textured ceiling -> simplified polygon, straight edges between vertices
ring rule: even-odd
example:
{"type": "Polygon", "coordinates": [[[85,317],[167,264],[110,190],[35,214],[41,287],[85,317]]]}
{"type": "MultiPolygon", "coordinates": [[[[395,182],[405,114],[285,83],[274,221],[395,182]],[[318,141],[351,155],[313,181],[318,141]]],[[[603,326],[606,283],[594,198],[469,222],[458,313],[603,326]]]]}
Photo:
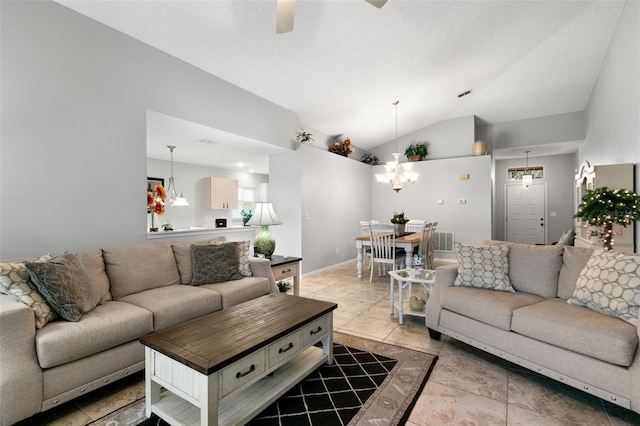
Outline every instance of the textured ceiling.
{"type": "Polygon", "coordinates": [[[284,34],[275,34],[275,0],[255,1],[81,1],[58,1],[66,6],[297,113],[304,126],[328,134],[349,136],[355,145],[366,150],[395,138],[394,100],[400,100],[398,111],[398,133],[405,134],[444,119],[474,114],[485,122],[494,123],[584,110],[624,5],[617,1],[582,2],[578,1],[421,1],[389,0],[381,10],[362,0],[296,1],[294,31],[284,34]],[[459,98],[457,94],[471,89],[470,95],[459,98]]]}

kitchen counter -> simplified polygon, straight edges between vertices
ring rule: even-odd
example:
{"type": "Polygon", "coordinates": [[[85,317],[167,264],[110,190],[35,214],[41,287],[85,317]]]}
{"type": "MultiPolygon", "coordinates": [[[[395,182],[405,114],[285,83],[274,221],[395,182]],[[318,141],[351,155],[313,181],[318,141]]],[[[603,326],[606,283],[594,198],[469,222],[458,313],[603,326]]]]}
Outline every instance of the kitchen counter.
{"type": "Polygon", "coordinates": [[[190,240],[194,237],[199,238],[206,238],[207,235],[214,235],[212,236],[224,235],[229,240],[239,240],[248,239],[253,242],[256,232],[260,228],[255,226],[233,226],[222,228],[206,227],[194,227],[182,229],[177,229],[173,231],[169,231],[147,232],[147,239],[151,240],[158,239],[166,239],[170,238],[176,240],[190,240]]]}

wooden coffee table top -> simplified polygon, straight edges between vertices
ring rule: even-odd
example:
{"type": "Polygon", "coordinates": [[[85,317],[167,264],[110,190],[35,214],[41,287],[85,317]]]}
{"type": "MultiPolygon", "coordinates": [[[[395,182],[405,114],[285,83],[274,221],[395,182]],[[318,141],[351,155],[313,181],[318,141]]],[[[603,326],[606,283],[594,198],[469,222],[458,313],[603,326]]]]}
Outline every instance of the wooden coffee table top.
{"type": "Polygon", "coordinates": [[[165,330],[149,334],[140,339],[141,343],[203,374],[211,374],[304,325],[328,313],[337,308],[338,304],[279,293],[273,293],[250,301],[185,322],[165,330]]]}

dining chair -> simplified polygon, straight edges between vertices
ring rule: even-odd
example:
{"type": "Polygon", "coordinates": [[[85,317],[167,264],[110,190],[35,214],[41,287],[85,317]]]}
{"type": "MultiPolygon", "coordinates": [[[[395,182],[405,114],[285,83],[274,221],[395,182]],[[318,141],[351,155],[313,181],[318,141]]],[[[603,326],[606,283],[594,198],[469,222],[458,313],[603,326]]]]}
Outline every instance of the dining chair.
{"type": "MultiPolygon", "coordinates": [[[[430,234],[433,224],[432,222],[425,222],[424,230],[423,232],[418,249],[418,253],[426,260],[428,256],[428,252],[429,238],[430,234]]],[[[427,267],[427,265],[424,266],[427,267]]]]}
{"type": "Polygon", "coordinates": [[[401,269],[404,265],[405,256],[396,252],[394,230],[392,225],[369,224],[371,248],[370,283],[373,279],[373,272],[376,262],[378,265],[379,276],[382,276],[382,270],[386,271],[387,265],[391,265],[392,270],[401,269]]]}
{"type": "Polygon", "coordinates": [[[405,225],[405,232],[410,233],[420,233],[420,246],[415,248],[414,249],[414,254],[418,254],[418,253],[422,254],[422,241],[424,237],[426,221],[422,220],[413,219],[408,221],[405,225]]]}
{"type": "Polygon", "coordinates": [[[434,237],[438,223],[439,222],[433,222],[430,229],[428,233],[427,241],[426,254],[425,258],[426,264],[427,269],[434,269],[434,242],[433,244],[434,237]]]}
{"type": "MultiPolygon", "coordinates": [[[[370,235],[370,231],[369,226],[372,224],[379,224],[379,220],[370,220],[368,221],[360,221],[361,231],[362,229],[361,235],[365,236],[366,235],[370,235]]],[[[363,251],[364,259],[364,267],[367,268],[368,262],[367,264],[367,259],[371,260],[371,248],[369,247],[364,247],[363,251]]]]}

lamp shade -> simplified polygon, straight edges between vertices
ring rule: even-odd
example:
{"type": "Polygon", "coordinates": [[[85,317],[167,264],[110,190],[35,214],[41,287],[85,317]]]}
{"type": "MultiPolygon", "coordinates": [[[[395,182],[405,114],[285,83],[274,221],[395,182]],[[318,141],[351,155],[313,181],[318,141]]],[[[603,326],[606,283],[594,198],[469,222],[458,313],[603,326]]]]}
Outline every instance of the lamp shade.
{"type": "Polygon", "coordinates": [[[529,187],[533,182],[533,176],[530,174],[524,174],[522,178],[523,185],[526,187],[529,187]]]}
{"type": "Polygon", "coordinates": [[[255,210],[250,220],[245,224],[249,226],[256,225],[260,226],[267,225],[278,225],[283,223],[276,215],[273,208],[272,203],[268,202],[257,202],[255,208],[255,210]]]}

